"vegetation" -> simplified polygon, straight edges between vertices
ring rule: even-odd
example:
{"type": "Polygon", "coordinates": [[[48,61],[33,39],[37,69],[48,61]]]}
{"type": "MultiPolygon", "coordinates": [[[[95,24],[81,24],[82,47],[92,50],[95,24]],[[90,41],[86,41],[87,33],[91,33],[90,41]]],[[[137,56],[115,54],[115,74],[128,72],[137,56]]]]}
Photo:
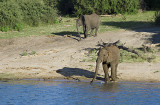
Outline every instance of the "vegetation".
{"type": "Polygon", "coordinates": [[[23,56],[34,55],[37,53],[35,51],[27,52],[29,51],[26,51],[22,52],[23,53],[19,55],[23,56]]]}
{"type": "MultiPolygon", "coordinates": [[[[107,17],[101,17],[101,22],[100,27],[98,33],[102,33],[108,31],[113,31],[123,29],[128,29],[133,30],[136,28],[150,27],[151,26],[154,24],[154,11],[148,11],[150,12],[145,12],[136,14],[122,15],[111,15],[107,17]]],[[[57,24],[47,25],[41,25],[38,27],[28,27],[19,32],[15,31],[6,32],[0,33],[0,39],[3,39],[16,37],[33,36],[48,35],[53,36],[58,35],[62,36],[67,35],[77,36],[76,26],[75,21],[76,18],[62,17],[62,21],[60,23],[58,18],[57,21],[59,21],[55,23],[57,24]]],[[[82,27],[80,31],[81,33],[82,31],[82,27]]]]}
{"type": "Polygon", "coordinates": [[[9,0],[1,0],[0,3],[0,28],[2,32],[6,32],[13,29],[16,31],[21,31],[26,25],[33,26],[39,26],[41,24],[53,24],[56,20],[57,12],[53,9],[50,7],[45,5],[43,1],[43,0],[9,0]]]}
{"type": "Polygon", "coordinates": [[[18,78],[13,74],[1,73],[0,74],[0,80],[15,80],[13,79],[18,78]]]}
{"type": "Polygon", "coordinates": [[[99,14],[117,14],[122,13],[120,14],[129,13],[137,13],[137,12],[139,8],[139,0],[44,0],[46,4],[52,7],[53,8],[57,8],[62,15],[72,15],[79,16],[83,14],[89,14],[95,12],[99,14]]]}

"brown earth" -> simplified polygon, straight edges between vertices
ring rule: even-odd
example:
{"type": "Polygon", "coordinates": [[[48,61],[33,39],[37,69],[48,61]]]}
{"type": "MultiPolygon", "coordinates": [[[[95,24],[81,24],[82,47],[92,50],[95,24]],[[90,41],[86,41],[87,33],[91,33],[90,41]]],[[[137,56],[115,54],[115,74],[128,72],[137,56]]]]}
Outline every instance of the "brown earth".
{"type": "MultiPolygon", "coordinates": [[[[97,48],[98,41],[102,40],[105,42],[114,42],[119,40],[123,43],[127,43],[125,45],[129,47],[133,46],[134,47],[139,47],[143,44],[155,44],[160,42],[160,26],[155,28],[148,28],[136,30],[123,30],[111,32],[107,32],[102,34],[100,34],[96,37],[90,37],[79,42],[75,40],[75,36],[71,37],[57,36],[36,36],[19,38],[9,39],[0,39],[0,76],[5,79],[10,78],[18,78],[22,79],[27,78],[33,79],[37,78],[42,79],[63,79],[61,78],[67,79],[90,80],[93,76],[95,68],[95,62],[84,62],[88,53],[87,49],[93,48],[97,48]],[[37,53],[33,55],[29,54],[25,56],[20,55],[25,51],[29,53],[33,51],[37,53]]],[[[120,63],[118,67],[118,75],[119,81],[141,81],[156,82],[160,82],[160,62],[152,63],[144,62],[146,63],[120,63]]],[[[100,68],[98,77],[99,76],[103,78],[103,71],[101,66],[100,68]]]]}

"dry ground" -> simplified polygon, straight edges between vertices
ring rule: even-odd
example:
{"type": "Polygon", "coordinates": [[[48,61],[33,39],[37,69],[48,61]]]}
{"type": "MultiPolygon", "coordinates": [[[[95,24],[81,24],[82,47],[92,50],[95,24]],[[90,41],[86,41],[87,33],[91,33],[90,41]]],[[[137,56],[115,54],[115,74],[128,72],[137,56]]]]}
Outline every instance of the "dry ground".
{"type": "MultiPolygon", "coordinates": [[[[85,57],[88,52],[86,49],[91,48],[96,48],[98,41],[102,40],[105,42],[114,42],[118,40],[122,41],[127,46],[139,47],[144,43],[152,43],[156,44],[156,43],[160,42],[160,27],[154,28],[148,28],[131,31],[127,30],[123,30],[115,32],[108,32],[100,34],[96,37],[90,37],[86,39],[79,42],[74,39],[78,37],[51,36],[42,36],[28,37],[9,39],[0,39],[0,74],[5,78],[9,78],[8,75],[12,75],[15,78],[38,78],[51,79],[64,78],[71,79],[69,78],[82,80],[83,79],[91,80],[93,76],[95,68],[95,62],[84,62],[85,57]],[[24,56],[20,55],[25,51],[30,52],[34,50],[37,54],[24,56]],[[5,76],[2,75],[7,75],[5,76]]],[[[160,62],[151,63],[145,62],[147,63],[120,63],[118,67],[118,73],[119,81],[143,81],[156,82],[160,82],[160,62]]],[[[103,78],[103,71],[101,66],[99,72],[99,76],[103,78]]]]}

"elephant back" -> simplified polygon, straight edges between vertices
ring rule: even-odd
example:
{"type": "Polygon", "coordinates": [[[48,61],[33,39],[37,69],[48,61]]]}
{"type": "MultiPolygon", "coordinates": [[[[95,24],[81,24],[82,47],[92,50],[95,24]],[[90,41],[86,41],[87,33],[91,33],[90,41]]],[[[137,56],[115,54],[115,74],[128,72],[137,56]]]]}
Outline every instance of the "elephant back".
{"type": "MultiPolygon", "coordinates": [[[[90,28],[94,28],[99,27],[100,22],[100,18],[99,15],[98,15],[94,13],[90,15],[84,15],[84,24],[88,26],[90,28]]],[[[83,20],[82,19],[82,21],[83,21],[83,20]]]]}

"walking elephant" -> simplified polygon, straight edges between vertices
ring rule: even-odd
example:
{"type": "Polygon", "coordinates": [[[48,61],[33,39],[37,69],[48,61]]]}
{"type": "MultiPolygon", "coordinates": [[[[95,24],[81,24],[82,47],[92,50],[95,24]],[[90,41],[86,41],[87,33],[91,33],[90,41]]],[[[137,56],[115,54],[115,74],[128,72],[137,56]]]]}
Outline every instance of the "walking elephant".
{"type": "Polygon", "coordinates": [[[100,18],[97,14],[93,13],[95,14],[87,15],[83,15],[79,17],[76,21],[76,25],[78,34],[80,38],[81,39],[79,31],[79,26],[83,26],[84,38],[87,38],[88,36],[88,32],[91,28],[91,31],[90,36],[92,36],[93,31],[95,28],[95,36],[97,36],[97,32],[99,27],[100,22],[100,18]]]}
{"type": "Polygon", "coordinates": [[[110,80],[108,72],[108,71],[111,66],[111,77],[112,81],[116,81],[117,75],[117,69],[120,57],[120,52],[118,47],[114,45],[107,45],[103,48],[100,48],[99,52],[98,53],[98,57],[96,63],[95,75],[94,76],[91,82],[91,83],[94,82],[95,79],[97,75],[100,63],[102,63],[103,68],[105,76],[105,82],[109,82],[110,80]]]}

